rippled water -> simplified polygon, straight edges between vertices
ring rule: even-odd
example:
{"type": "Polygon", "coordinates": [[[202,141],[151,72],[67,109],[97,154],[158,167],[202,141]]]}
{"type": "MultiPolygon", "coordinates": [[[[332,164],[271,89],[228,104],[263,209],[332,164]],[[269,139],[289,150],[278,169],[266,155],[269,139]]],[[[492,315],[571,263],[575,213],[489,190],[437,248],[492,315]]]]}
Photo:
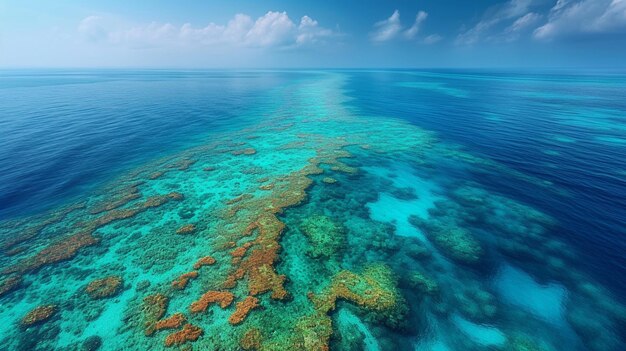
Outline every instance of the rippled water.
{"type": "Polygon", "coordinates": [[[463,71],[1,71],[0,78],[0,241],[4,254],[0,259],[0,333],[3,345],[12,350],[222,349],[227,350],[362,350],[619,350],[624,349],[626,273],[624,226],[626,216],[626,76],[606,73],[566,74],[463,71]]]}

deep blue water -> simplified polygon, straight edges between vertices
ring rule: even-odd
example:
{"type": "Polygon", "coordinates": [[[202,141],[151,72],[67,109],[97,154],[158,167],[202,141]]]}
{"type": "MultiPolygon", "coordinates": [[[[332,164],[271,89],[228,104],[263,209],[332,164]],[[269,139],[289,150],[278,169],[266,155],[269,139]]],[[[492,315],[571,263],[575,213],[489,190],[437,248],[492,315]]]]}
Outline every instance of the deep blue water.
{"type": "MultiPolygon", "coordinates": [[[[567,192],[569,196],[558,196],[505,177],[482,178],[484,185],[527,201],[556,217],[564,224],[561,236],[580,248],[593,273],[618,291],[626,292],[626,280],[614,278],[626,276],[624,226],[626,219],[626,75],[588,72],[572,74],[471,71],[350,71],[347,89],[353,100],[348,103],[361,114],[375,118],[398,117],[437,133],[443,140],[456,142],[467,148],[525,173],[549,180],[557,187],[567,192]]],[[[1,71],[0,77],[0,218],[8,218],[38,211],[66,201],[141,163],[199,144],[216,131],[240,128],[253,123],[240,112],[260,107],[262,93],[292,79],[315,74],[310,72],[157,71],[1,71]]]]}
{"type": "Polygon", "coordinates": [[[549,180],[558,187],[568,192],[569,196],[558,196],[503,177],[483,179],[483,184],[495,190],[513,195],[535,205],[558,218],[565,226],[559,235],[577,246],[594,273],[622,293],[626,292],[626,279],[615,279],[626,276],[626,120],[626,76],[619,74],[494,73],[485,71],[466,71],[398,72],[354,73],[350,86],[357,110],[367,115],[400,117],[429,130],[435,130],[444,140],[452,140],[515,169],[549,180]],[[442,85],[436,89],[408,87],[400,83],[416,81],[442,85]]]}

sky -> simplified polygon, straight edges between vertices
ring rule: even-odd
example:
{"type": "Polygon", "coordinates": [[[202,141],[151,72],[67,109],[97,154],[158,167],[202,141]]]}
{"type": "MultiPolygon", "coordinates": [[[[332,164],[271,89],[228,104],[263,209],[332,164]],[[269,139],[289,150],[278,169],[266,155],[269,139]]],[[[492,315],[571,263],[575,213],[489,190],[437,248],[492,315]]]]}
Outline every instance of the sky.
{"type": "Polygon", "coordinates": [[[228,0],[180,1],[0,0],[0,68],[56,67],[65,68],[101,67],[156,68],[488,68],[579,68],[626,69],[626,0],[333,0],[228,0]]]}

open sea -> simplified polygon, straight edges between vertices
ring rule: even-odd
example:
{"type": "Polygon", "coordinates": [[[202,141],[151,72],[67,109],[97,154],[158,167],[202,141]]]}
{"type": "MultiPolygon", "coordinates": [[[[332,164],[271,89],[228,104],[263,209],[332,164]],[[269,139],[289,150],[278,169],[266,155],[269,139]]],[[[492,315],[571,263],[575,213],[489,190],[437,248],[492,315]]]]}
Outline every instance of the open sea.
{"type": "Polygon", "coordinates": [[[473,70],[320,70],[304,71],[88,70],[0,70],[0,345],[2,350],[378,350],[626,351],[626,74],[606,72],[524,72],[473,70]]]}

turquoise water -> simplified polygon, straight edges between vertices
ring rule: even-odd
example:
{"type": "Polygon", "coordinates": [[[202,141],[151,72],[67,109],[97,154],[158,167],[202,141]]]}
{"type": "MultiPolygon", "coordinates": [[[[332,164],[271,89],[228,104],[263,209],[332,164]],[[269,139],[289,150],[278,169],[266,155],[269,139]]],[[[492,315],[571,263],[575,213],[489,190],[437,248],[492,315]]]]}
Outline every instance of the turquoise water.
{"type": "Polygon", "coordinates": [[[184,71],[3,71],[0,82],[0,151],[0,242],[4,253],[0,258],[0,333],[4,350],[144,350],[149,349],[298,350],[623,350],[626,334],[624,232],[626,201],[624,144],[626,77],[619,75],[530,74],[497,72],[343,71],[184,71]]]}

